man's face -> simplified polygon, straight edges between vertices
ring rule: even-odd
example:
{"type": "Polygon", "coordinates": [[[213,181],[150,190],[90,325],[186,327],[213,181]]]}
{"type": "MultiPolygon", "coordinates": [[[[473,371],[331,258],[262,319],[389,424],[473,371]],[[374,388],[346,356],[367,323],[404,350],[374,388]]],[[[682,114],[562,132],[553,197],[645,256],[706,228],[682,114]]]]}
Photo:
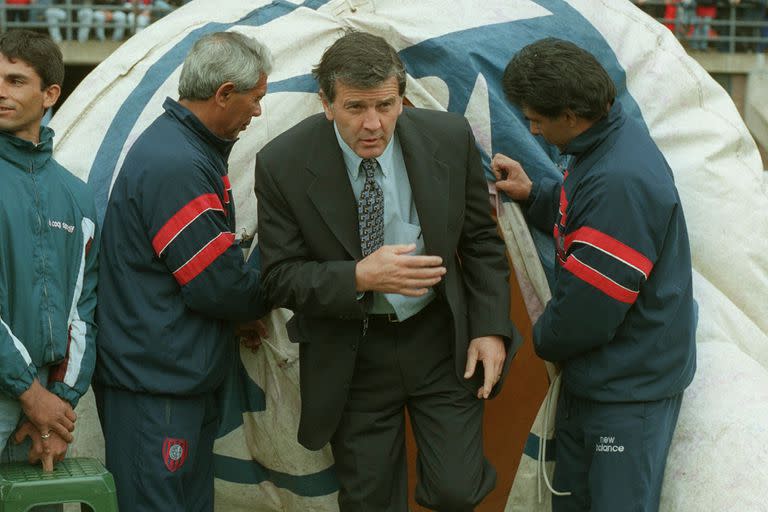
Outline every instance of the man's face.
{"type": "Polygon", "coordinates": [[[528,107],[524,106],[522,109],[523,114],[530,124],[530,132],[534,135],[540,135],[549,143],[554,145],[562,151],[577,134],[572,125],[570,117],[565,113],[553,118],[545,116],[528,107]]]}
{"type": "Polygon", "coordinates": [[[262,112],[260,102],[266,94],[267,90],[267,76],[262,74],[260,79],[254,88],[238,92],[233,91],[229,93],[226,101],[223,130],[218,135],[226,139],[235,139],[239,134],[247,128],[252,118],[260,116],[262,112]]]}
{"type": "Polygon", "coordinates": [[[369,89],[359,89],[348,86],[338,80],[335,84],[336,96],[332,104],[323,96],[322,100],[327,120],[334,121],[343,140],[360,158],[376,158],[382,154],[391,139],[395,129],[398,116],[402,113],[403,106],[396,77],[390,77],[377,86],[369,89]]]}
{"type": "Polygon", "coordinates": [[[54,105],[60,94],[60,87],[55,84],[41,90],[42,83],[41,78],[32,67],[22,60],[10,60],[4,55],[0,53],[0,130],[35,143],[39,142],[40,123],[46,109],[54,105]]]}

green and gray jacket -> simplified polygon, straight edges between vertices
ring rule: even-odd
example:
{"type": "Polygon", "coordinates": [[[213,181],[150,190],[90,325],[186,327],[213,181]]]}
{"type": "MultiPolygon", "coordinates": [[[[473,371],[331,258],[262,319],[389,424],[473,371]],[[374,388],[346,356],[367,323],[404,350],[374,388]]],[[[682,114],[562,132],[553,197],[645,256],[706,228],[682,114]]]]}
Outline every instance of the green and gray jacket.
{"type": "Polygon", "coordinates": [[[0,131],[0,392],[16,398],[31,385],[39,368],[49,366],[49,390],[74,405],[88,388],[95,363],[95,333],[94,315],[96,303],[97,259],[97,235],[95,206],[88,186],[70,173],[52,158],[53,130],[43,126],[38,145],[0,131]]]}

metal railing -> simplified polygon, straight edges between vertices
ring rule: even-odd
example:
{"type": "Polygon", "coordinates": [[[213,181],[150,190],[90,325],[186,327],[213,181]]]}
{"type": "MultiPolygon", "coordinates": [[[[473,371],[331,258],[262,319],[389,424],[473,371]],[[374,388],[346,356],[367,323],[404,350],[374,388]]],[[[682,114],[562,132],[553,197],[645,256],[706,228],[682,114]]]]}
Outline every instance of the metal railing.
{"type": "MultiPolygon", "coordinates": [[[[665,18],[662,12],[667,5],[666,0],[655,0],[633,1],[660,22],[670,27],[678,39],[693,49],[702,49],[709,48],[731,53],[756,51],[761,52],[768,48],[768,21],[765,4],[749,3],[744,0],[735,5],[726,2],[718,6],[716,18],[704,19],[694,14],[689,17],[678,15],[674,18],[665,18]],[[709,27],[708,33],[702,34],[702,29],[709,27]]],[[[676,2],[677,9],[681,9],[680,2],[676,2]]]]}
{"type": "MultiPolygon", "coordinates": [[[[93,28],[92,22],[87,25],[78,20],[77,12],[83,9],[90,9],[94,11],[101,11],[122,12],[129,14],[125,28],[130,33],[135,33],[140,26],[140,14],[148,11],[150,18],[150,23],[171,11],[174,7],[165,2],[161,2],[151,5],[144,5],[138,2],[127,0],[124,5],[95,5],[90,2],[79,0],[64,0],[58,3],[48,0],[38,0],[30,5],[6,4],[4,0],[0,0],[0,34],[11,29],[20,28],[36,30],[49,30],[49,21],[46,15],[47,9],[55,9],[63,11],[67,14],[63,20],[56,20],[64,40],[76,40],[76,34],[79,29],[84,27],[93,28]]],[[[117,26],[114,16],[110,16],[111,20],[103,22],[103,28],[114,30],[117,26]]]]}

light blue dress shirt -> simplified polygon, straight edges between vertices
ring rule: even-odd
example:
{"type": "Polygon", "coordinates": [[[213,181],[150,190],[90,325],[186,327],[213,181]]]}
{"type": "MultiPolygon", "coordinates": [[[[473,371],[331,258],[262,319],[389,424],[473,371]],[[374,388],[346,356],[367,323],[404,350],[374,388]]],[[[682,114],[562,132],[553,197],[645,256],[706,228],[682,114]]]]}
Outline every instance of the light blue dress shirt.
{"type": "MultiPolygon", "coordinates": [[[[384,199],[384,245],[416,243],[416,249],[413,254],[424,255],[424,246],[418,214],[412,198],[412,192],[400,144],[395,133],[381,156],[377,158],[381,171],[375,172],[375,179],[383,191],[384,199]]],[[[398,320],[402,321],[416,314],[434,299],[435,293],[433,289],[429,289],[428,293],[420,297],[408,297],[398,294],[373,293],[372,314],[395,313],[398,320]]],[[[334,128],[339,145],[342,151],[351,186],[358,201],[365,182],[365,176],[360,170],[361,158],[344,142],[334,122],[334,128]]]]}

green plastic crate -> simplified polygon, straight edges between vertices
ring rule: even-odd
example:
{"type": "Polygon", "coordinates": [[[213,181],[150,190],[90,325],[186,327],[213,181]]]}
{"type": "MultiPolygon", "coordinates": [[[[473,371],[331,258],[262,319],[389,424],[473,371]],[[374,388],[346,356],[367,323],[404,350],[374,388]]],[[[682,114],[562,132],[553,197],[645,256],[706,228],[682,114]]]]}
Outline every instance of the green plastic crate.
{"type": "Polygon", "coordinates": [[[118,511],[116,492],[113,477],[98,460],[89,458],[68,458],[56,464],[53,473],[44,473],[39,465],[34,466],[25,462],[0,464],[0,512],[25,512],[35,506],[41,505],[71,503],[84,503],[96,512],[107,512],[118,511]]]}

